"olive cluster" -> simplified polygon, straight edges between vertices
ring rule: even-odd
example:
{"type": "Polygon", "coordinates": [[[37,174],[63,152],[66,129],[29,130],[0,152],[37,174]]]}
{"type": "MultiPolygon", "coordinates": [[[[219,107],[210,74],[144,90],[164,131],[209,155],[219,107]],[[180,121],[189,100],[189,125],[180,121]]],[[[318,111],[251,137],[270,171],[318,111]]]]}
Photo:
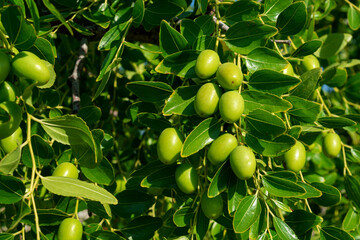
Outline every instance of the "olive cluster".
{"type": "MultiPolygon", "coordinates": [[[[195,97],[194,104],[195,111],[199,116],[205,118],[214,114],[219,110],[223,122],[232,123],[238,122],[244,110],[244,101],[238,90],[243,80],[243,75],[240,68],[236,65],[232,63],[227,63],[221,64],[219,56],[215,51],[210,50],[206,50],[201,52],[197,59],[195,67],[195,71],[198,77],[202,79],[207,79],[216,74],[216,82],[211,81],[204,84],[200,87],[195,97]],[[222,88],[226,91],[224,94],[222,88]]],[[[232,134],[228,133],[224,133],[214,140],[208,149],[207,154],[207,160],[216,167],[229,159],[232,170],[237,177],[242,180],[250,179],[255,173],[257,164],[255,155],[251,149],[243,145],[239,145],[236,137],[232,134]]],[[[184,141],[184,137],[178,129],[174,128],[166,128],[160,135],[158,140],[157,149],[158,156],[161,162],[165,164],[172,164],[177,162],[181,157],[181,151],[184,141]]],[[[196,170],[189,162],[185,162],[178,165],[175,174],[175,178],[177,185],[181,191],[187,194],[191,194],[197,191],[198,187],[198,175],[196,170]]],[[[281,157],[286,168],[291,171],[298,172],[303,168],[306,162],[306,151],[304,146],[300,141],[296,141],[296,143],[286,152],[281,157]]],[[[208,198],[206,190],[202,195],[200,204],[205,216],[211,219],[215,219],[223,214],[223,202],[220,195],[214,198],[208,198]]],[[[329,157],[335,157],[339,154],[341,147],[341,141],[338,135],[334,133],[328,133],[323,140],[323,150],[325,155],[329,157]]],[[[303,72],[319,67],[320,65],[316,57],[310,55],[304,58],[299,68],[303,72]]],[[[294,69],[290,63],[283,71],[284,74],[295,76],[294,69]]]]}

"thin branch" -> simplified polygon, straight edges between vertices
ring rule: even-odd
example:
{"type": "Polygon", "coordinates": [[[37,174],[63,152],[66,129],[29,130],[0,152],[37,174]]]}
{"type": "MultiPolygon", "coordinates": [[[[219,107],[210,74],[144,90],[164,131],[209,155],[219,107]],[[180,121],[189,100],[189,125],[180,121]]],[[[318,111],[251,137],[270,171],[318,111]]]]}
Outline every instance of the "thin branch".
{"type": "Polygon", "coordinates": [[[80,74],[83,62],[85,58],[88,51],[88,42],[86,38],[83,38],[80,43],[80,48],[78,57],[75,63],[75,65],[72,73],[69,77],[72,83],[72,92],[73,108],[73,112],[76,113],[79,111],[80,107],[80,74]]]}
{"type": "Polygon", "coordinates": [[[290,47],[291,43],[291,40],[275,40],[271,39],[272,42],[283,44],[288,44],[290,47]]]}

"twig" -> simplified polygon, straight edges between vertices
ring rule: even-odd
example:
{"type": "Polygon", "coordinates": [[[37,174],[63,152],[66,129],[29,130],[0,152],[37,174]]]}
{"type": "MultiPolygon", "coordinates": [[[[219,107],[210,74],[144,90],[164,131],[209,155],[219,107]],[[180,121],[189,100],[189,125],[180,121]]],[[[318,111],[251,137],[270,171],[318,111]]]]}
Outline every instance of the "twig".
{"type": "Polygon", "coordinates": [[[75,63],[75,65],[72,73],[69,77],[72,83],[72,92],[73,108],[73,112],[76,113],[79,111],[80,107],[80,72],[82,67],[83,61],[85,58],[88,51],[88,42],[86,38],[83,38],[80,43],[80,48],[78,57],[75,63]]]}
{"type": "Polygon", "coordinates": [[[290,46],[291,44],[291,40],[275,40],[271,39],[272,42],[283,44],[286,44],[290,46]]]}

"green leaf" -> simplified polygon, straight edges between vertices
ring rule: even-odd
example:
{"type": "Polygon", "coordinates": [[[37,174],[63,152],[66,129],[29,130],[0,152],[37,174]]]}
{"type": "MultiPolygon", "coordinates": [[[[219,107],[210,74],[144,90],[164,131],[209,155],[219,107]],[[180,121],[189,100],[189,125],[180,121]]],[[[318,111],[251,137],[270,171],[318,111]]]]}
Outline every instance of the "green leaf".
{"type": "Polygon", "coordinates": [[[275,95],[269,93],[253,90],[249,90],[247,91],[243,91],[241,94],[244,100],[245,105],[244,114],[247,114],[252,111],[256,109],[262,109],[272,113],[283,112],[284,112],[288,110],[293,106],[289,102],[275,95]]]}
{"type": "Polygon", "coordinates": [[[292,2],[291,0],[280,0],[282,1],[276,0],[267,0],[266,2],[265,0],[264,10],[264,14],[271,20],[275,22],[277,19],[280,13],[284,11],[292,2]]]}
{"type": "Polygon", "coordinates": [[[90,240],[120,240],[124,240],[126,239],[120,236],[114,232],[108,231],[100,230],[98,231],[92,232],[90,235],[90,240]]]}
{"type": "Polygon", "coordinates": [[[360,210],[360,183],[358,179],[352,176],[348,175],[347,174],[344,178],[345,189],[349,199],[352,201],[357,210],[360,210]]]}
{"type": "Polygon", "coordinates": [[[20,201],[25,193],[25,187],[23,183],[20,179],[14,177],[8,176],[0,175],[0,204],[12,204],[17,202],[20,201]]]}
{"type": "Polygon", "coordinates": [[[312,54],[318,50],[321,46],[323,41],[315,39],[306,42],[299,46],[291,55],[291,56],[296,57],[303,57],[312,54]]]}
{"type": "Polygon", "coordinates": [[[354,237],[350,235],[350,234],[339,228],[333,227],[329,226],[331,227],[325,227],[321,228],[320,233],[320,239],[323,240],[354,240],[354,237]]]}
{"type": "Polygon", "coordinates": [[[199,25],[195,22],[189,19],[182,19],[181,23],[180,28],[181,35],[185,37],[190,46],[194,46],[193,45],[199,37],[203,34],[201,29],[199,25]]]}
{"type": "Polygon", "coordinates": [[[227,189],[228,181],[229,181],[229,177],[232,173],[231,167],[229,161],[226,161],[217,171],[214,176],[209,186],[207,195],[211,198],[218,196],[219,194],[227,189]]]}
{"type": "Polygon", "coordinates": [[[9,37],[10,42],[14,44],[16,48],[20,50],[24,50],[29,48],[35,43],[36,39],[36,35],[34,27],[27,22],[22,14],[20,7],[16,6],[12,6],[10,5],[4,9],[1,14],[1,21],[9,37]]]}
{"type": "Polygon", "coordinates": [[[274,199],[271,199],[271,200],[275,205],[275,206],[283,211],[288,212],[292,212],[292,209],[290,208],[291,207],[282,202],[274,199]]]}
{"type": "Polygon", "coordinates": [[[6,233],[0,233],[0,240],[13,240],[15,239],[15,235],[14,234],[6,233]]]}
{"type": "Polygon", "coordinates": [[[117,204],[118,202],[116,198],[106,190],[94,184],[85,182],[80,180],[66,177],[61,177],[50,176],[46,177],[41,177],[42,184],[51,192],[55,194],[63,196],[80,197],[88,199],[95,201],[98,201],[104,204],[117,204]]]}
{"type": "Polygon", "coordinates": [[[317,198],[322,196],[322,192],[316,188],[309,184],[301,182],[297,182],[297,184],[304,188],[306,191],[306,193],[304,195],[296,197],[302,199],[313,198],[317,198]]]}
{"type": "Polygon", "coordinates": [[[276,231],[280,238],[280,239],[293,240],[298,240],[298,238],[292,229],[284,222],[279,218],[275,216],[273,218],[273,223],[276,231]]]}
{"type": "Polygon", "coordinates": [[[73,35],[73,32],[70,26],[63,16],[62,15],[50,1],[51,0],[42,0],[42,1],[45,6],[60,22],[67,28],[71,35],[73,35]]]}
{"type": "Polygon", "coordinates": [[[321,70],[320,68],[316,68],[305,72],[305,73],[300,76],[301,82],[295,89],[291,91],[290,95],[292,96],[296,96],[301,98],[308,99],[312,94],[315,90],[319,79],[321,75],[321,70]]]}
{"type": "Polygon", "coordinates": [[[231,50],[240,54],[247,54],[256,48],[260,46],[263,40],[271,37],[277,34],[277,29],[269,25],[268,25],[253,21],[243,21],[237,23],[230,27],[228,31],[226,32],[226,36],[224,40],[227,45],[231,50]]]}
{"type": "Polygon", "coordinates": [[[151,25],[155,25],[153,26],[159,25],[162,20],[164,20],[168,21],[182,13],[187,7],[185,0],[154,0],[151,5],[147,5],[145,11],[144,21],[151,25]]]}
{"type": "Polygon", "coordinates": [[[100,108],[96,106],[92,105],[88,105],[90,106],[81,107],[77,115],[83,119],[88,125],[96,123],[100,120],[102,113],[100,108]]]}
{"type": "Polygon", "coordinates": [[[94,168],[88,168],[81,166],[81,171],[85,176],[85,177],[93,182],[100,184],[106,185],[110,185],[113,182],[115,175],[113,167],[109,161],[105,158],[94,168]]]}
{"type": "Polygon", "coordinates": [[[307,231],[318,225],[322,223],[323,221],[322,217],[316,215],[312,213],[302,210],[296,210],[292,212],[286,217],[285,221],[294,231],[298,236],[304,235],[307,231]]]}
{"type": "Polygon", "coordinates": [[[296,183],[301,183],[299,182],[298,181],[298,177],[297,179],[296,173],[292,172],[294,171],[285,170],[281,170],[279,171],[269,171],[268,174],[269,175],[279,178],[286,179],[292,181],[296,183]]]}
{"type": "Polygon", "coordinates": [[[253,50],[247,55],[246,60],[246,65],[248,70],[252,73],[262,69],[269,69],[277,71],[280,71],[284,69],[289,64],[287,60],[286,60],[277,52],[271,49],[264,47],[260,47],[253,50]]]}
{"type": "MultiPolygon", "coordinates": [[[[38,135],[34,135],[32,136],[31,137],[31,142],[35,159],[36,166],[40,168],[41,168],[48,165],[54,157],[54,151],[52,147],[41,137],[38,135]]],[[[30,150],[28,145],[26,145],[23,150],[22,161],[27,167],[32,168],[33,166],[31,158],[30,150]]]]}
{"type": "Polygon", "coordinates": [[[180,77],[185,78],[197,78],[197,76],[195,72],[195,66],[197,58],[200,52],[193,50],[186,50],[184,51],[178,52],[167,56],[157,65],[155,69],[158,73],[169,74],[173,74],[180,77]]]}
{"type": "Polygon", "coordinates": [[[279,30],[280,33],[284,35],[294,35],[298,33],[304,28],[307,18],[307,12],[306,7],[304,2],[295,2],[288,7],[282,12],[280,14],[277,19],[276,26],[279,30]]]}
{"type": "Polygon", "coordinates": [[[248,196],[242,199],[242,200],[236,210],[233,221],[234,231],[237,233],[242,233],[249,229],[254,222],[256,221],[259,216],[261,212],[261,205],[257,196],[251,195],[253,196],[248,196]]]}
{"type": "Polygon", "coordinates": [[[318,182],[314,182],[310,184],[322,192],[322,196],[318,198],[314,198],[313,201],[318,205],[327,207],[332,206],[336,204],[340,201],[341,197],[341,194],[337,188],[327,184],[318,182]]]}
{"type": "Polygon", "coordinates": [[[208,118],[201,122],[186,138],[183,145],[181,152],[181,156],[183,157],[187,157],[199,151],[207,145],[217,138],[220,133],[220,130],[222,122],[221,121],[214,118],[208,118]]]}
{"type": "Polygon", "coordinates": [[[70,145],[72,149],[74,155],[83,167],[84,166],[91,168],[96,166],[102,159],[102,153],[97,146],[92,134],[88,127],[82,119],[75,116],[69,115],[64,115],[66,116],[57,117],[50,119],[43,119],[39,121],[41,125],[49,136],[59,142],[66,145],[70,145]]]}
{"type": "Polygon", "coordinates": [[[153,236],[156,230],[157,230],[162,226],[162,222],[161,218],[148,216],[142,216],[134,219],[124,227],[120,231],[125,234],[128,238],[129,239],[137,240],[152,239],[153,236]]]}
{"type": "MultiPolygon", "coordinates": [[[[190,226],[191,221],[193,218],[195,214],[195,211],[188,206],[186,206],[179,209],[175,212],[173,216],[173,220],[175,224],[177,227],[181,227],[190,226]]],[[[200,209],[199,211],[201,211],[200,209]]]]}
{"type": "Polygon", "coordinates": [[[101,39],[98,46],[98,50],[101,51],[107,51],[111,49],[120,44],[121,40],[126,33],[128,28],[130,27],[131,23],[130,21],[124,23],[113,26],[109,31],[107,31],[101,39]]]}
{"type": "Polygon", "coordinates": [[[350,4],[347,13],[347,17],[349,25],[352,30],[357,30],[360,26],[360,12],[355,8],[351,5],[350,4]]]}
{"type": "Polygon", "coordinates": [[[199,26],[202,31],[204,35],[209,36],[214,32],[215,28],[215,24],[212,17],[208,15],[203,15],[199,17],[198,17],[194,20],[197,25],[199,26]]]}
{"type": "Polygon", "coordinates": [[[175,187],[176,185],[175,177],[175,173],[177,166],[178,165],[166,165],[162,164],[162,166],[160,166],[154,169],[153,167],[152,172],[144,178],[141,182],[141,186],[144,187],[148,188],[153,187],[161,187],[168,188],[175,187]]]}
{"type": "Polygon", "coordinates": [[[318,57],[323,59],[327,59],[338,54],[342,49],[344,49],[347,44],[351,41],[352,37],[352,35],[347,33],[331,33],[333,34],[328,34],[321,37],[320,38],[321,41],[323,41],[323,44],[318,50],[315,54],[318,57]]]}
{"type": "Polygon", "coordinates": [[[240,179],[236,177],[236,175],[232,173],[229,177],[228,186],[228,192],[227,196],[228,198],[228,207],[229,213],[232,217],[233,216],[241,200],[246,196],[247,190],[246,181],[244,180],[240,180],[240,179]]]}
{"type": "Polygon", "coordinates": [[[32,52],[36,55],[52,64],[53,65],[55,65],[55,55],[53,51],[53,48],[50,42],[46,39],[41,37],[37,37],[33,45],[28,51],[32,52]]]}
{"type": "Polygon", "coordinates": [[[160,32],[159,39],[160,47],[162,51],[162,55],[165,57],[168,55],[188,49],[188,43],[184,36],[182,35],[177,31],[169,25],[169,23],[163,20],[160,25],[160,32]]]}
{"type": "Polygon", "coordinates": [[[360,74],[358,73],[349,78],[345,86],[345,92],[346,98],[352,101],[360,101],[360,96],[358,93],[360,90],[360,74]]]}
{"type": "Polygon", "coordinates": [[[111,219],[112,217],[111,209],[109,205],[107,204],[102,204],[98,202],[94,201],[87,201],[86,203],[89,211],[94,213],[100,217],[102,218],[111,219]]]}
{"type": "Polygon", "coordinates": [[[249,80],[249,84],[251,88],[257,90],[271,93],[276,95],[280,95],[287,92],[292,88],[299,84],[302,81],[298,78],[287,75],[281,73],[273,70],[263,69],[264,70],[259,70],[253,73],[251,76],[249,80]]]}
{"type": "Polygon", "coordinates": [[[168,98],[173,92],[173,90],[170,85],[167,84],[162,82],[156,82],[140,81],[137,81],[133,82],[129,82],[126,86],[128,90],[129,90],[137,96],[144,101],[149,102],[155,102],[162,101],[168,98]]]}
{"type": "Polygon", "coordinates": [[[281,155],[284,152],[290,149],[295,143],[295,139],[292,137],[288,135],[282,135],[272,140],[267,140],[261,139],[251,135],[252,134],[246,134],[245,140],[248,146],[254,150],[256,152],[263,155],[264,156],[273,157],[281,155]]]}
{"type": "Polygon", "coordinates": [[[312,123],[317,120],[319,113],[320,115],[321,106],[320,104],[312,101],[305,100],[305,99],[294,96],[289,96],[291,97],[286,97],[285,99],[290,102],[293,106],[288,112],[292,117],[302,122],[308,123],[312,123]]]}
{"type": "Polygon", "coordinates": [[[136,1],[133,8],[133,20],[135,27],[137,27],[142,23],[145,13],[145,11],[144,0],[136,0],[136,1]]]}
{"type": "Polygon", "coordinates": [[[271,140],[285,133],[286,129],[285,123],[278,116],[274,115],[269,112],[265,110],[260,109],[256,109],[248,114],[245,119],[246,123],[247,129],[249,132],[251,134],[262,139],[271,140]]]}
{"type": "Polygon", "coordinates": [[[335,75],[331,76],[333,77],[329,79],[322,79],[324,80],[320,82],[323,84],[326,84],[331,87],[336,87],[340,88],[340,87],[344,86],[347,81],[348,76],[347,71],[345,68],[342,68],[338,67],[337,69],[336,67],[336,71],[335,75]]]}
{"type": "Polygon", "coordinates": [[[168,116],[174,114],[185,116],[189,116],[194,115],[196,114],[193,103],[197,92],[200,87],[199,85],[196,85],[192,86],[188,86],[178,87],[168,99],[164,107],[162,113],[163,111],[164,116],[168,116]]]}
{"type": "Polygon", "coordinates": [[[201,211],[199,210],[197,214],[196,229],[196,236],[198,240],[201,240],[205,238],[209,225],[209,219],[204,215],[203,211],[201,211]]]}
{"type": "Polygon", "coordinates": [[[266,226],[266,212],[267,210],[265,205],[263,201],[260,201],[261,207],[261,211],[259,216],[256,221],[252,224],[249,230],[249,239],[258,239],[259,235],[265,230],[266,226]]]}
{"type": "Polygon", "coordinates": [[[242,0],[238,0],[240,1],[235,2],[226,10],[225,17],[227,22],[232,24],[238,22],[257,19],[256,18],[258,17],[260,8],[260,4],[254,1],[242,0]]]}
{"type": "Polygon", "coordinates": [[[36,32],[38,32],[40,27],[40,18],[38,9],[36,4],[34,0],[27,0],[25,1],[30,11],[31,16],[33,21],[34,29],[35,27],[36,32]]]}
{"type": "Polygon", "coordinates": [[[321,117],[323,118],[319,118],[318,121],[321,125],[327,128],[339,128],[343,127],[352,126],[356,124],[356,122],[344,117],[321,117]]]}
{"type": "Polygon", "coordinates": [[[71,27],[79,33],[85,36],[92,36],[95,34],[88,29],[82,26],[71,20],[71,21],[68,22],[71,27]]]}
{"type": "MultiPolygon", "coordinates": [[[[69,217],[69,214],[58,209],[37,209],[37,212],[39,220],[39,225],[42,226],[55,226],[60,224],[64,219],[69,217]]],[[[31,213],[23,218],[20,222],[27,224],[32,225],[32,227],[35,227],[34,218],[35,218],[34,213],[31,213]]]]}
{"type": "Polygon", "coordinates": [[[292,181],[269,175],[267,175],[262,177],[262,182],[264,186],[265,190],[267,190],[270,194],[274,196],[287,198],[290,197],[295,197],[300,196],[306,193],[305,189],[292,181]]]}
{"type": "Polygon", "coordinates": [[[14,150],[6,155],[0,162],[0,172],[6,175],[13,175],[14,170],[17,168],[21,158],[21,148],[19,144],[14,150]]]}
{"type": "Polygon", "coordinates": [[[342,226],[345,231],[351,231],[355,229],[359,224],[360,220],[360,217],[358,213],[353,210],[354,209],[350,207],[343,221],[342,226]]]}
{"type": "Polygon", "coordinates": [[[154,131],[156,131],[161,133],[165,128],[167,128],[171,127],[171,123],[162,116],[157,114],[151,113],[141,113],[139,114],[138,115],[138,121],[140,124],[150,128],[154,131]]]}
{"type": "Polygon", "coordinates": [[[136,190],[124,190],[116,195],[116,198],[119,204],[111,206],[112,210],[113,213],[118,216],[126,218],[130,218],[133,213],[135,216],[141,214],[148,209],[155,203],[155,199],[151,196],[143,192],[136,190]]]}

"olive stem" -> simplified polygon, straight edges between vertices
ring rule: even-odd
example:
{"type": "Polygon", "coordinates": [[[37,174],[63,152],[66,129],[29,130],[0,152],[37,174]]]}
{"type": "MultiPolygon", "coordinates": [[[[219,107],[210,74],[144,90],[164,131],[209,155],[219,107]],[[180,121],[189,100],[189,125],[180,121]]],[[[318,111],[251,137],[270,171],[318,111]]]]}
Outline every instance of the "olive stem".
{"type": "Polygon", "coordinates": [[[35,220],[36,230],[37,240],[38,240],[42,239],[40,237],[40,232],[41,232],[39,223],[39,219],[38,215],[35,201],[34,196],[34,194],[31,194],[31,198],[32,202],[31,201],[33,208],[34,216],[35,220]]]}
{"type": "Polygon", "coordinates": [[[291,129],[291,126],[288,118],[287,113],[284,113],[284,118],[285,116],[286,123],[288,127],[288,129],[291,129]]]}
{"type": "Polygon", "coordinates": [[[348,0],[345,0],[346,4],[347,3],[358,11],[360,12],[360,8],[355,5],[348,0]]]}
{"type": "Polygon", "coordinates": [[[345,177],[346,175],[346,170],[351,177],[352,173],[351,172],[347,165],[347,161],[346,157],[345,148],[344,144],[342,144],[342,151],[344,166],[344,168],[343,173],[345,177]]]}
{"type": "Polygon", "coordinates": [[[319,90],[320,89],[316,89],[317,94],[321,102],[321,103],[325,110],[328,115],[330,116],[332,115],[328,108],[327,107],[323,99],[319,90]]]}
{"type": "Polygon", "coordinates": [[[289,42],[290,41],[291,46],[295,51],[297,48],[291,39],[289,35],[288,38],[289,42]]]}
{"type": "Polygon", "coordinates": [[[78,213],[79,201],[78,197],[76,200],[75,210],[74,211],[75,217],[78,221],[79,220],[78,213]]]}
{"type": "MultiPolygon", "coordinates": [[[[304,200],[306,205],[309,210],[310,213],[312,213],[311,207],[310,206],[306,198],[305,200],[304,200]]],[[[301,170],[300,169],[299,174],[301,178],[301,181],[304,183],[306,183],[302,174],[301,170]]]]}
{"type": "Polygon", "coordinates": [[[10,47],[11,47],[9,43],[6,38],[5,34],[0,30],[0,38],[5,44],[6,48],[11,50],[10,47]]]}
{"type": "Polygon", "coordinates": [[[280,55],[282,56],[282,54],[280,50],[277,45],[276,41],[274,40],[272,40],[273,44],[274,44],[275,48],[280,55]]]}
{"type": "Polygon", "coordinates": [[[27,114],[27,141],[29,146],[29,150],[32,162],[32,170],[31,181],[29,191],[29,195],[33,195],[35,178],[36,170],[36,162],[34,153],[33,148],[31,142],[31,116],[28,112],[27,114]]]}

